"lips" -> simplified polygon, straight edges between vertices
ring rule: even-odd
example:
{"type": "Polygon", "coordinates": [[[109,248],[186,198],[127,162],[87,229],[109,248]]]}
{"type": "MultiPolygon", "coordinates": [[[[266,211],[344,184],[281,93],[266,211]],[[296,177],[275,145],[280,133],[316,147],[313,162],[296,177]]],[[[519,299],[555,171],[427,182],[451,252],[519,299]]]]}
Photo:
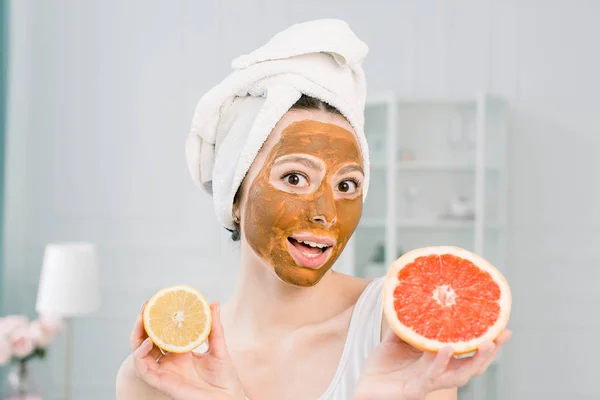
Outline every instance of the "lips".
{"type": "Polygon", "coordinates": [[[317,269],[324,265],[331,254],[332,248],[335,244],[335,240],[329,237],[323,236],[305,235],[299,234],[287,238],[288,250],[297,265],[309,268],[317,269]]]}

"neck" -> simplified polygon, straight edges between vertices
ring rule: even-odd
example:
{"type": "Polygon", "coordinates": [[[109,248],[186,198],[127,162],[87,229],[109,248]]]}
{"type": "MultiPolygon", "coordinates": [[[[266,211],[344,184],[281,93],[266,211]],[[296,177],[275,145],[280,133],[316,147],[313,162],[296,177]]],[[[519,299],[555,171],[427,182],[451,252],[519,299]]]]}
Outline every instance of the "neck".
{"type": "Polygon", "coordinates": [[[244,337],[244,343],[237,343],[242,346],[254,343],[261,343],[271,340],[277,340],[306,325],[317,324],[330,318],[334,314],[344,310],[336,310],[332,301],[338,293],[340,287],[337,283],[340,275],[332,271],[328,271],[316,286],[308,287],[296,287],[281,281],[270,267],[257,257],[247,244],[242,243],[241,266],[237,284],[232,297],[224,307],[224,318],[235,323],[228,326],[235,326],[236,331],[245,333],[236,337],[244,337]],[[333,307],[325,307],[325,303],[331,303],[333,307]]]}

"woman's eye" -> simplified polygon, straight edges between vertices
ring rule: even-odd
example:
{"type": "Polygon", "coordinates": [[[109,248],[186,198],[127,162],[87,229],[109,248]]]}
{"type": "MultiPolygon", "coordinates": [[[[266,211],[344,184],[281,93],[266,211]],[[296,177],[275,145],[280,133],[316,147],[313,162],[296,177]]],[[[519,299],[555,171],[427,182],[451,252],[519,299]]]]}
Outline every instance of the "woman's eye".
{"type": "Polygon", "coordinates": [[[344,180],[338,184],[338,189],[340,192],[347,193],[353,193],[356,191],[357,187],[357,183],[351,180],[344,180]]]}
{"type": "Polygon", "coordinates": [[[289,174],[284,177],[287,183],[294,186],[306,186],[308,182],[307,181],[305,177],[299,174],[295,173],[290,173],[292,174],[289,174]]]}

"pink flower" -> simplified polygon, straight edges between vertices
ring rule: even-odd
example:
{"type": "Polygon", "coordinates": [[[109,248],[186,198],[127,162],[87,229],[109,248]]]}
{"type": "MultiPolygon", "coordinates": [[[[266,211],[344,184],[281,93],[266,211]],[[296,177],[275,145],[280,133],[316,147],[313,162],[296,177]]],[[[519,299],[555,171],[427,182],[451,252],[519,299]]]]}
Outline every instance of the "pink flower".
{"type": "Polygon", "coordinates": [[[30,336],[34,342],[37,347],[45,348],[50,345],[62,328],[61,321],[58,319],[46,316],[43,316],[38,320],[33,321],[30,326],[30,336]]]}
{"type": "Polygon", "coordinates": [[[18,328],[25,328],[28,324],[28,319],[24,316],[14,315],[10,315],[0,319],[0,336],[7,336],[11,334],[15,330],[18,328]]]}
{"type": "Polygon", "coordinates": [[[37,347],[41,347],[43,348],[47,346],[51,343],[53,338],[45,332],[42,328],[40,321],[37,320],[32,322],[29,328],[29,335],[32,340],[37,347]]]}
{"type": "Polygon", "coordinates": [[[33,352],[35,348],[35,344],[30,335],[30,330],[26,327],[19,327],[13,331],[9,337],[10,344],[12,349],[12,353],[18,358],[22,358],[26,357],[33,352]]]}
{"type": "Polygon", "coordinates": [[[6,338],[1,336],[0,337],[0,366],[4,365],[10,361],[12,357],[12,353],[10,344],[6,338]]]}
{"type": "Polygon", "coordinates": [[[53,316],[42,315],[39,320],[42,328],[45,331],[47,335],[54,337],[62,330],[62,322],[60,318],[52,317],[53,316]]]}

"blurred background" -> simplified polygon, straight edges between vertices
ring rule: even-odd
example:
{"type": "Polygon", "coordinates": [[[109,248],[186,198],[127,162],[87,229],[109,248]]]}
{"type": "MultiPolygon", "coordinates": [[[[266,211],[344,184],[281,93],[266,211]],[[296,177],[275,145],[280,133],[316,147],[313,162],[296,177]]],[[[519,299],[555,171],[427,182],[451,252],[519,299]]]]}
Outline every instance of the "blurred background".
{"type": "MultiPolygon", "coordinates": [[[[371,49],[365,64],[369,95],[365,118],[373,162],[373,181],[360,227],[336,268],[361,276],[379,276],[396,256],[419,245],[450,243],[483,253],[503,271],[513,291],[512,340],[488,373],[461,390],[461,400],[600,399],[600,351],[595,341],[600,335],[597,307],[600,297],[600,51],[600,2],[593,0],[342,1],[234,0],[121,1],[5,0],[0,3],[2,72],[0,83],[2,231],[0,275],[1,315],[25,315],[34,320],[45,247],[56,241],[81,241],[96,244],[97,270],[100,306],[72,319],[68,335],[64,331],[48,346],[45,358],[31,360],[30,375],[45,399],[65,399],[65,384],[73,400],[114,400],[114,382],[118,367],[129,351],[128,336],[144,299],[166,285],[185,282],[202,289],[210,299],[225,301],[237,276],[236,249],[215,219],[210,198],[193,185],[185,164],[184,143],[197,100],[229,72],[232,58],[249,52],[292,23],[327,17],[342,18],[371,49]]],[[[3,367],[2,384],[9,380],[11,366],[3,367]]]]}

